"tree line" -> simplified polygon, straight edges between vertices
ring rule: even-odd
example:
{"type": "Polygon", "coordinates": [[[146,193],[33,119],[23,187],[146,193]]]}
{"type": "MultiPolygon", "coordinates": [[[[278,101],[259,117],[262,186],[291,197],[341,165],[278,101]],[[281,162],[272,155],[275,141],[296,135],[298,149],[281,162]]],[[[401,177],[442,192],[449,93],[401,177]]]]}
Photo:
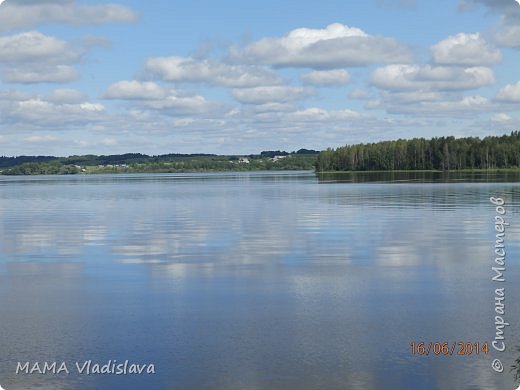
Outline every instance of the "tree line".
{"type": "Polygon", "coordinates": [[[223,156],[207,154],[172,154],[156,156],[151,156],[135,153],[119,155],[102,156],[90,155],[65,157],[39,156],[0,157],[0,175],[21,175],[103,173],[159,173],[221,171],[287,170],[313,170],[318,152],[301,149],[291,153],[275,151],[265,151],[258,155],[249,155],[247,159],[236,156],[223,156]],[[284,155],[288,158],[276,160],[269,156],[284,155]]]}
{"type": "MultiPolygon", "coordinates": [[[[227,156],[221,155],[200,153],[190,154],[172,153],[152,156],[139,153],[127,153],[116,155],[75,155],[67,157],[43,156],[16,156],[12,157],[0,156],[0,168],[13,167],[25,164],[36,163],[44,165],[48,162],[50,167],[55,167],[56,164],[63,165],[93,166],[102,165],[129,164],[147,164],[184,161],[203,161],[202,166],[209,161],[215,161],[238,160],[239,156],[227,156]]],[[[251,154],[247,156],[252,159],[265,158],[271,158],[275,156],[304,155],[317,155],[319,151],[304,149],[300,149],[297,151],[290,152],[282,151],[262,151],[259,155],[251,154]]]]}
{"type": "Polygon", "coordinates": [[[423,170],[446,170],[477,169],[520,168],[520,132],[514,131],[508,135],[498,136],[489,136],[482,139],[475,137],[456,138],[452,136],[448,137],[438,137],[430,139],[418,138],[407,140],[403,139],[366,144],[348,145],[334,149],[330,148],[321,152],[318,156],[315,167],[318,172],[333,171],[423,170]]]}

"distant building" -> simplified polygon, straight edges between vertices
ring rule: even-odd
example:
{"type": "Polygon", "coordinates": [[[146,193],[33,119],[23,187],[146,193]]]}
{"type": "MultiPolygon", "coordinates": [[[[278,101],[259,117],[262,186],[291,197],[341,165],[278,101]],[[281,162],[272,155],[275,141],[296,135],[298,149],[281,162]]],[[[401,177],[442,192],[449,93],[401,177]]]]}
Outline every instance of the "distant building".
{"type": "Polygon", "coordinates": [[[244,163],[249,164],[250,162],[249,158],[245,157],[240,157],[238,161],[240,163],[244,163]]]}

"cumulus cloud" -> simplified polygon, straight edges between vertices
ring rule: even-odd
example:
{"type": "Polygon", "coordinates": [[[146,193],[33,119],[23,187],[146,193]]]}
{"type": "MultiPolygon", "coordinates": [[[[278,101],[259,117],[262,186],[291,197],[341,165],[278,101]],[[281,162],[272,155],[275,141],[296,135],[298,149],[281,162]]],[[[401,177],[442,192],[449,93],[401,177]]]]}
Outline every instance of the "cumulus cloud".
{"type": "Polygon", "coordinates": [[[166,97],[169,92],[154,82],[141,82],[133,80],[135,81],[121,81],[109,86],[107,90],[103,93],[102,97],[106,99],[140,100],[141,99],[162,99],[166,97]]]}
{"type": "MultiPolygon", "coordinates": [[[[313,124],[334,124],[334,126],[347,126],[352,123],[370,119],[370,116],[350,109],[332,110],[317,107],[303,108],[298,108],[292,107],[285,110],[263,110],[259,111],[255,109],[249,110],[250,106],[243,106],[238,113],[241,123],[247,123],[252,126],[261,126],[261,124],[266,124],[271,127],[274,126],[285,129],[298,128],[306,128],[311,129],[313,124]]],[[[255,108],[259,106],[252,106],[255,108]]]]}
{"type": "MultiPolygon", "coordinates": [[[[375,129],[379,130],[383,127],[377,120],[365,114],[350,109],[330,110],[320,107],[298,108],[294,107],[280,110],[256,111],[257,106],[243,105],[235,112],[233,120],[226,121],[225,128],[231,129],[235,134],[235,144],[242,142],[270,145],[281,147],[287,143],[302,145],[315,145],[319,147],[329,145],[332,140],[344,140],[346,135],[365,135],[375,129]],[[277,135],[273,141],[273,131],[277,135]]],[[[384,130],[389,130],[387,125],[384,130]]]]}
{"type": "Polygon", "coordinates": [[[49,83],[65,83],[79,79],[80,75],[78,71],[74,67],[67,65],[55,65],[53,66],[46,66],[42,67],[32,66],[27,66],[8,68],[2,72],[2,78],[4,82],[25,84],[40,83],[46,82],[49,83]]]}
{"type": "MultiPolygon", "coordinates": [[[[266,103],[252,105],[249,105],[248,109],[255,113],[274,112],[290,112],[295,110],[296,108],[294,104],[290,102],[283,103],[273,102],[266,103]]],[[[227,114],[231,117],[239,111],[235,109],[227,114]]]]}
{"type": "Polygon", "coordinates": [[[79,58],[80,53],[76,50],[68,43],[51,36],[45,35],[36,31],[29,31],[10,36],[0,36],[0,63],[6,63],[35,62],[43,59],[47,62],[57,63],[75,61],[79,58]]]}
{"type": "Polygon", "coordinates": [[[0,105],[0,111],[4,120],[11,121],[15,121],[19,126],[23,126],[27,128],[40,128],[52,126],[59,126],[60,129],[66,130],[68,126],[83,125],[104,119],[105,117],[105,110],[104,106],[98,103],[82,102],[84,103],[60,103],[46,100],[42,97],[33,97],[25,100],[13,101],[8,104],[4,104],[0,105]]]}
{"type": "Polygon", "coordinates": [[[168,115],[176,115],[201,114],[215,111],[220,108],[220,104],[209,101],[202,96],[165,88],[153,82],[142,82],[133,80],[131,81],[121,81],[110,85],[102,95],[103,99],[113,99],[130,101],[134,101],[140,108],[158,110],[168,115]]]}
{"type": "Polygon", "coordinates": [[[483,39],[479,33],[470,34],[460,33],[441,41],[431,48],[434,62],[439,65],[482,66],[480,65],[488,66],[496,64],[500,62],[502,58],[500,51],[490,43],[483,39]]]}
{"type": "Polygon", "coordinates": [[[474,89],[496,83],[491,69],[484,67],[471,67],[467,68],[424,65],[388,65],[388,66],[376,69],[372,74],[372,84],[379,88],[387,90],[464,90],[474,89]]]}
{"type": "Polygon", "coordinates": [[[84,48],[74,46],[68,42],[34,31],[30,31],[8,36],[0,37],[0,66],[2,66],[2,75],[3,81],[11,83],[22,83],[26,84],[47,82],[52,83],[63,83],[79,79],[79,73],[72,65],[79,62],[85,52],[84,48]]]}
{"type": "Polygon", "coordinates": [[[501,123],[510,122],[512,119],[512,117],[504,113],[499,113],[494,115],[493,115],[491,119],[492,122],[501,123]]]}
{"type": "Polygon", "coordinates": [[[307,73],[300,75],[301,80],[308,84],[319,86],[337,86],[346,85],[350,80],[350,76],[346,70],[340,69],[335,70],[321,71],[315,71],[307,73]]]}
{"type": "Polygon", "coordinates": [[[25,100],[29,99],[35,96],[34,94],[27,92],[11,89],[7,90],[0,90],[0,102],[18,101],[25,100]]]}
{"type": "Polygon", "coordinates": [[[499,90],[496,97],[498,101],[511,102],[520,102],[520,81],[516,82],[518,83],[513,84],[509,84],[499,90]]]}
{"type": "Polygon", "coordinates": [[[220,108],[220,104],[209,101],[201,95],[187,96],[179,96],[171,95],[161,100],[151,100],[145,104],[145,106],[152,109],[159,110],[165,114],[172,115],[206,114],[210,112],[218,110],[220,108]]]}
{"type": "Polygon", "coordinates": [[[268,64],[280,67],[306,67],[316,69],[332,69],[353,66],[363,66],[380,63],[409,63],[412,58],[409,48],[392,38],[369,35],[360,29],[337,23],[333,23],[324,29],[317,29],[301,28],[293,30],[283,37],[275,38],[264,38],[243,48],[231,48],[230,57],[237,61],[258,64],[268,64]]]}
{"type": "Polygon", "coordinates": [[[310,96],[313,92],[306,88],[287,86],[268,86],[266,87],[258,87],[234,89],[232,93],[235,98],[241,103],[246,104],[284,103],[295,100],[300,99],[310,96]]]}
{"type": "Polygon", "coordinates": [[[382,91],[381,96],[385,102],[386,101],[396,103],[413,103],[422,102],[441,101],[445,101],[456,100],[459,96],[452,96],[452,93],[448,92],[429,91],[421,90],[415,91],[382,91]]]}
{"type": "Polygon", "coordinates": [[[353,110],[348,109],[338,110],[332,110],[330,111],[319,108],[313,107],[314,108],[309,108],[292,112],[287,115],[287,119],[291,121],[306,122],[319,122],[338,121],[355,120],[359,120],[369,117],[366,115],[353,110]]]}
{"type": "Polygon", "coordinates": [[[59,131],[66,130],[76,126],[84,126],[107,119],[107,114],[104,106],[94,102],[88,102],[86,97],[79,91],[72,89],[57,89],[46,93],[38,94],[9,89],[10,90],[0,90],[0,126],[6,131],[41,129],[45,128],[59,131]]]}
{"type": "Polygon", "coordinates": [[[281,77],[268,68],[257,66],[233,65],[228,64],[215,60],[199,60],[188,57],[174,57],[157,57],[148,59],[145,64],[145,72],[149,75],[167,81],[190,82],[195,82],[230,87],[250,87],[262,85],[274,85],[282,83],[281,77]]]}
{"type": "Polygon", "coordinates": [[[471,116],[493,110],[495,107],[487,98],[477,95],[472,96],[466,96],[456,100],[451,100],[423,99],[419,101],[411,101],[406,102],[395,100],[378,100],[369,102],[366,108],[373,109],[383,109],[390,114],[408,114],[435,117],[448,117],[457,118],[463,116],[471,116]]]}
{"type": "Polygon", "coordinates": [[[61,23],[76,25],[94,25],[118,22],[131,22],[137,20],[137,14],[129,8],[118,4],[90,5],[81,5],[73,0],[57,1],[47,0],[37,1],[9,0],[2,5],[2,12],[0,12],[0,31],[7,31],[17,29],[25,29],[44,24],[61,23]]]}
{"type": "Polygon", "coordinates": [[[57,89],[52,91],[46,96],[46,100],[55,103],[83,103],[87,101],[87,96],[80,91],[73,89],[64,88],[62,89],[57,89]]]}

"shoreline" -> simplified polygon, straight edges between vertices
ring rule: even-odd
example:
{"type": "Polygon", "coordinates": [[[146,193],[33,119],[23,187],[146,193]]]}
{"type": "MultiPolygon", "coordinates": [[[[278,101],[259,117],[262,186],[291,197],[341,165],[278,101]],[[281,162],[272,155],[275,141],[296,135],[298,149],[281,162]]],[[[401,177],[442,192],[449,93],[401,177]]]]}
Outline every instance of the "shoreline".
{"type": "Polygon", "coordinates": [[[312,172],[318,175],[337,174],[341,175],[354,174],[375,174],[379,173],[383,174],[398,173],[404,174],[423,173],[439,174],[468,173],[486,173],[490,174],[497,173],[520,173],[520,168],[474,169],[448,170],[394,170],[340,171],[318,171],[311,169],[255,169],[233,170],[203,169],[205,170],[163,170],[141,171],[110,170],[104,171],[91,171],[72,173],[41,173],[19,174],[6,174],[0,171],[0,176],[10,177],[11,176],[79,176],[102,175],[113,174],[117,175],[126,174],[174,174],[197,173],[235,173],[258,172],[312,172]]]}
{"type": "Polygon", "coordinates": [[[520,167],[518,168],[497,168],[489,169],[485,168],[465,169],[441,170],[363,170],[341,171],[316,171],[317,174],[341,174],[364,173],[480,173],[484,172],[489,173],[505,173],[509,172],[520,173],[520,167]]]}

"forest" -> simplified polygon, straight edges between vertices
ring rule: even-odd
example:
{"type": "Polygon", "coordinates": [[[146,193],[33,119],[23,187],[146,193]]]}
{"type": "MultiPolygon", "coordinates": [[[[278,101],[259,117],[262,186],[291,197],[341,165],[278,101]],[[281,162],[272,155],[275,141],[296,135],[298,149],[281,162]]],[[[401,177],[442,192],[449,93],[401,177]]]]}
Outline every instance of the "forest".
{"type": "Polygon", "coordinates": [[[520,168],[520,132],[516,131],[504,136],[489,136],[484,138],[472,137],[456,138],[452,136],[427,139],[421,138],[416,138],[408,140],[403,139],[366,144],[348,145],[334,149],[330,148],[320,153],[317,159],[315,168],[317,172],[350,171],[437,170],[486,169],[520,168]]]}

